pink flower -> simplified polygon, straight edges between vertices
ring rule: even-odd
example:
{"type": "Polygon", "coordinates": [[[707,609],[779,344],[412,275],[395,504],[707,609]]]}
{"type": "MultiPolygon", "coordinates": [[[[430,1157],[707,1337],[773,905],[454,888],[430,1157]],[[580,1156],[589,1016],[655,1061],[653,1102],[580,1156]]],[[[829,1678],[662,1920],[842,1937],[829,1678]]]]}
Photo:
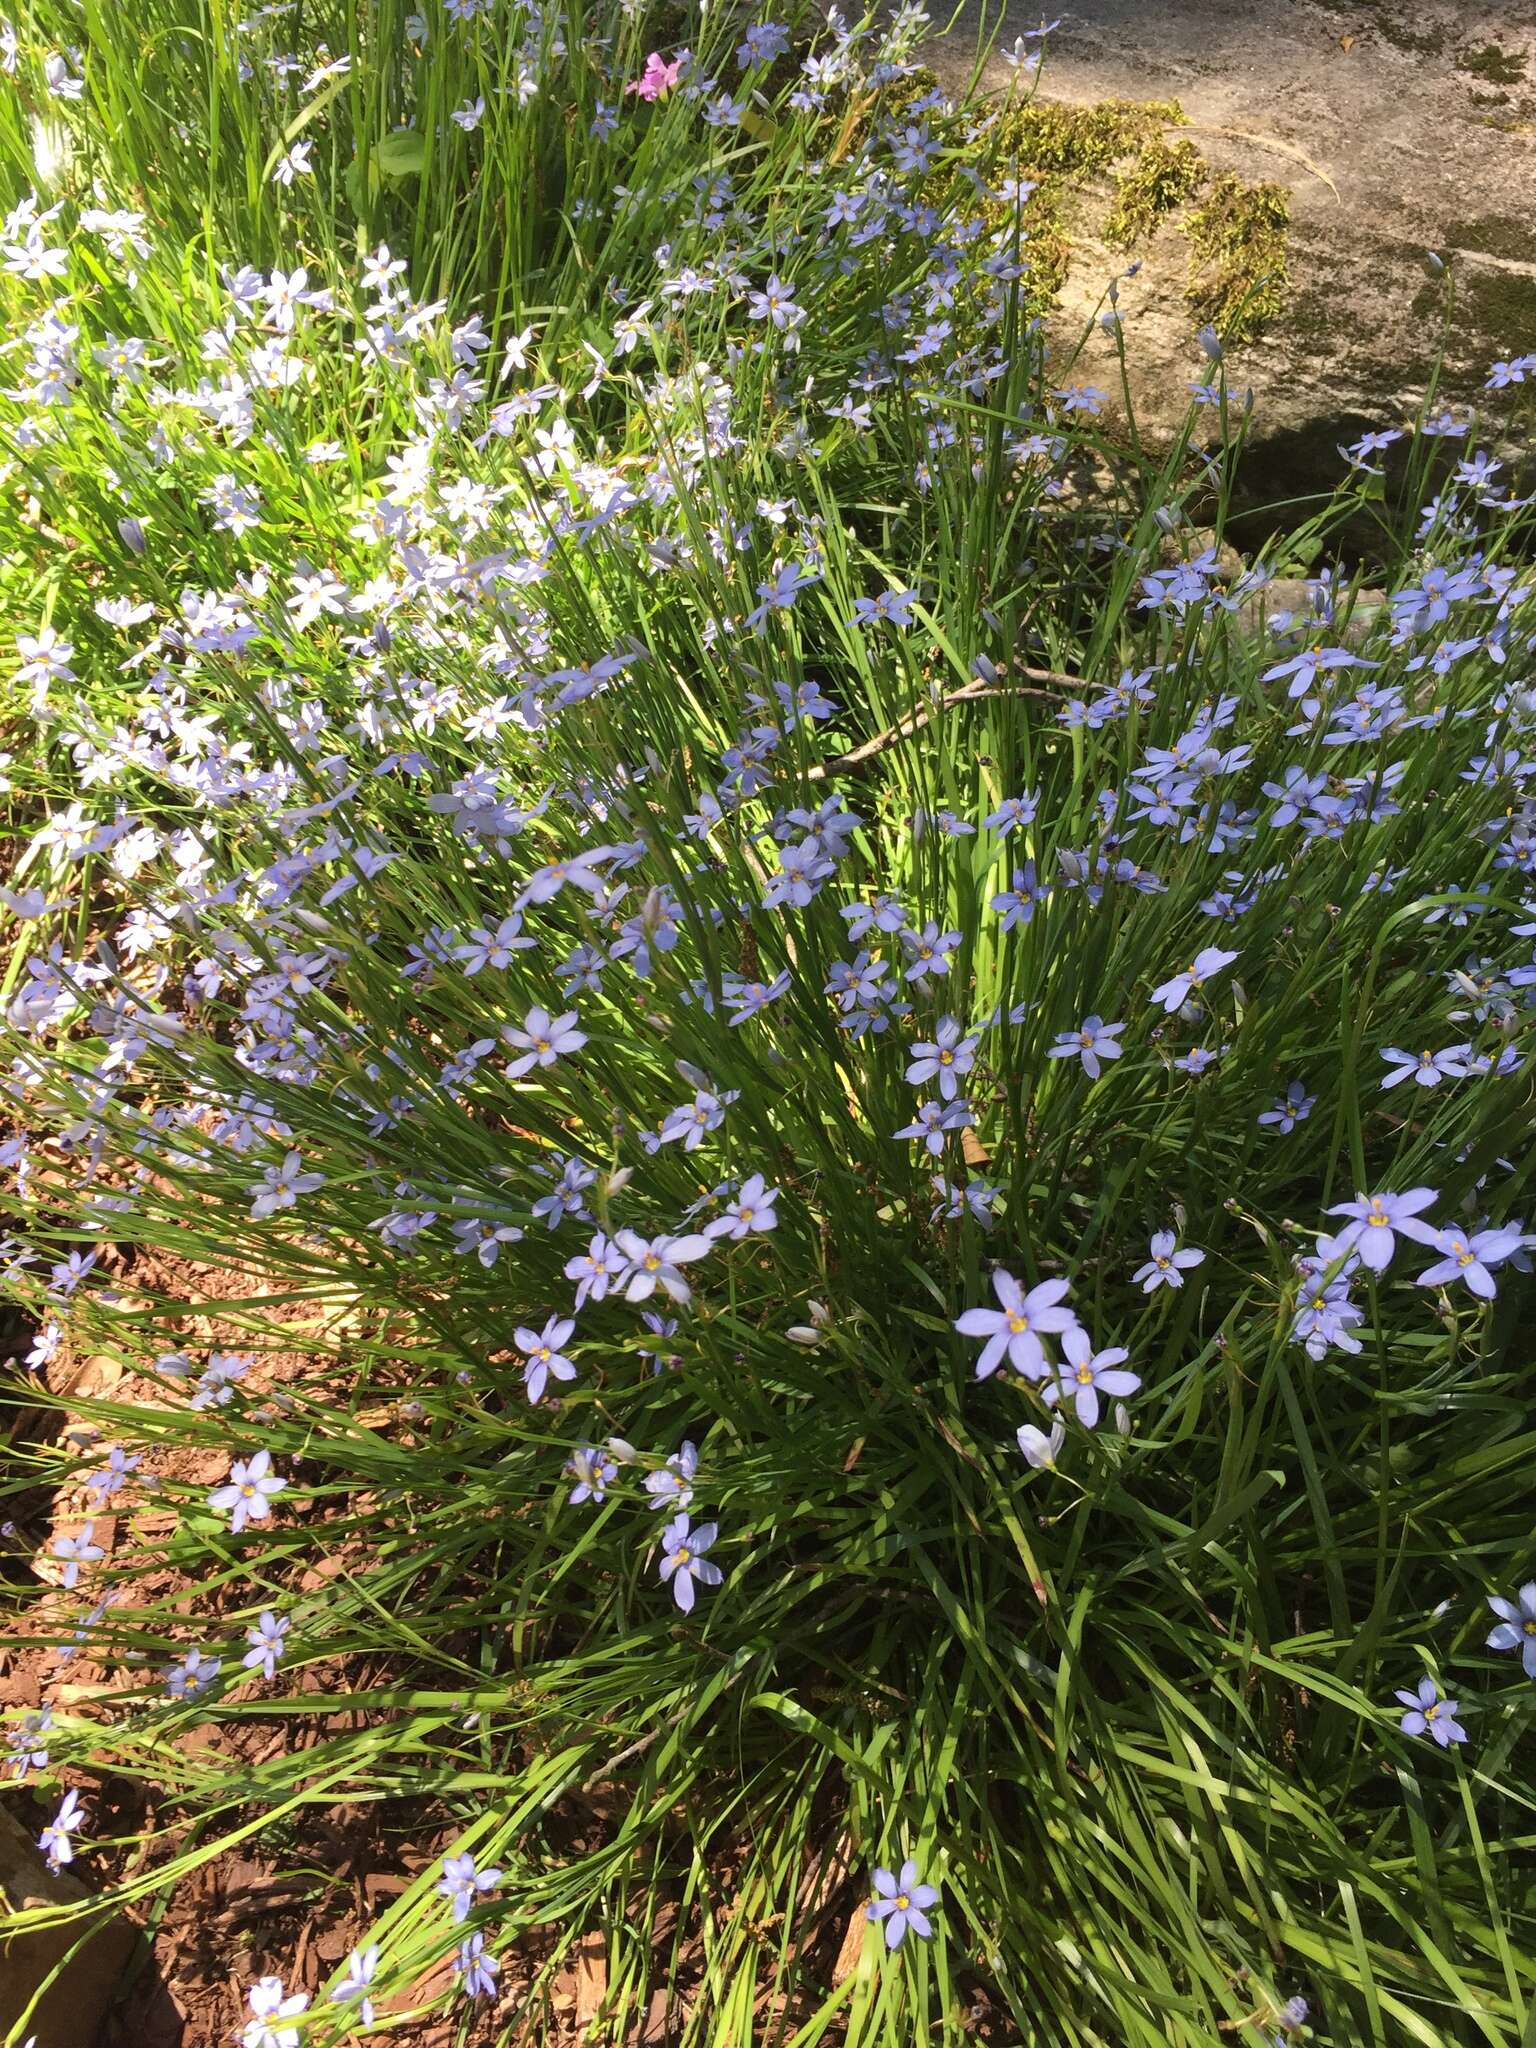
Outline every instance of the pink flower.
{"type": "Polygon", "coordinates": [[[639,80],[630,82],[625,89],[627,93],[636,93],[644,99],[653,102],[678,84],[681,68],[681,58],[666,64],[657,52],[653,51],[648,56],[645,71],[639,80]]]}

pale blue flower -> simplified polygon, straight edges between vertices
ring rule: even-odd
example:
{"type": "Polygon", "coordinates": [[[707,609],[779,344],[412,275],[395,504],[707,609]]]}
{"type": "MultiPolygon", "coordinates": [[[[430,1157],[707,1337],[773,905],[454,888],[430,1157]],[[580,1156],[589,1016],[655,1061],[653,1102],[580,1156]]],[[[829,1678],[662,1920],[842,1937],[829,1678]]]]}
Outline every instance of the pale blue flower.
{"type": "Polygon", "coordinates": [[[1106,1025],[1097,1014],[1089,1014],[1076,1030],[1058,1034],[1055,1045],[1047,1050],[1047,1057],[1052,1059],[1079,1058],[1086,1073],[1096,1080],[1102,1072],[1101,1061],[1121,1058],[1124,1048],[1118,1043],[1117,1035],[1126,1028],[1123,1022],[1106,1025]]]}
{"type": "Polygon", "coordinates": [[[227,1483],[209,1491],[208,1500],[209,1507],[229,1513],[231,1532],[238,1535],[252,1521],[266,1520],[270,1515],[272,1497],[286,1488],[288,1481],[270,1471],[270,1453],[261,1448],[247,1461],[232,1460],[227,1483]]]}
{"type": "Polygon", "coordinates": [[[667,1524],[661,1532],[659,1568],[662,1581],[670,1584],[677,1606],[685,1613],[691,1612],[695,1602],[695,1583],[714,1587],[722,1582],[723,1573],[704,1555],[717,1540],[718,1528],[713,1522],[692,1529],[687,1513],[681,1513],[667,1524]]]}
{"type": "Polygon", "coordinates": [[[274,1677],[276,1666],[284,1651],[286,1635],[290,1625],[289,1617],[279,1617],[273,1610],[267,1609],[259,1614],[255,1625],[247,1631],[247,1641],[251,1647],[241,1661],[245,1669],[260,1670],[263,1677],[270,1680],[274,1677]]]}
{"type": "Polygon", "coordinates": [[[541,1400],[548,1380],[551,1376],[563,1382],[576,1378],[576,1368],[563,1349],[575,1332],[574,1320],[551,1316],[537,1334],[524,1326],[514,1330],[514,1341],[524,1358],[523,1374],[529,1402],[535,1404],[541,1400]]]}
{"type": "Polygon", "coordinates": [[[1079,1421],[1089,1428],[1097,1426],[1101,1394],[1117,1400],[1128,1398],[1142,1383],[1137,1375],[1119,1369],[1129,1354],[1119,1347],[1094,1352],[1088,1333],[1079,1326],[1066,1329],[1060,1339],[1066,1361],[1057,1365],[1057,1378],[1043,1386],[1042,1397],[1048,1406],[1072,1401],[1079,1421]]]}
{"type": "Polygon", "coordinates": [[[1401,1716],[1400,1726],[1403,1732],[1412,1735],[1429,1734],[1442,1749],[1468,1740],[1464,1729],[1455,1717],[1459,1709],[1459,1701],[1441,1695],[1434,1680],[1426,1675],[1420,1682],[1416,1691],[1398,1690],[1395,1696],[1409,1710],[1401,1716]]]}
{"type": "Polygon", "coordinates": [[[1185,1007],[1195,992],[1239,957],[1236,952],[1209,947],[1200,950],[1190,965],[1153,990],[1151,1000],[1159,1005],[1170,1015],[1185,1007]]]}
{"type": "Polygon", "coordinates": [[[1488,1605],[1499,1620],[1486,1639],[1487,1647],[1498,1651],[1519,1650],[1525,1675],[1536,1680],[1536,1578],[1519,1587],[1516,1603],[1496,1596],[1489,1596],[1488,1605]]]}
{"type": "Polygon", "coordinates": [[[345,1975],[329,1994],[331,2002],[343,2002],[359,1996],[358,2021],[362,2027],[371,2027],[374,2020],[374,2010],[369,1992],[380,1962],[380,1950],[377,1944],[370,1944],[360,1949],[354,1948],[348,1957],[345,1975]]]}
{"type": "Polygon", "coordinates": [[[908,1932],[926,1940],[932,1935],[932,1927],[926,1911],[937,1903],[940,1896],[939,1888],[922,1882],[916,1862],[909,1858],[895,1875],[882,1867],[874,1871],[875,1897],[866,1909],[871,1920],[884,1922],[884,1939],[887,1950],[898,1948],[908,1932]]]}
{"type": "Polygon", "coordinates": [[[454,1921],[461,1924],[484,1896],[496,1889],[503,1875],[498,1867],[479,1868],[472,1853],[466,1851],[444,1858],[443,1875],[434,1889],[450,1901],[454,1921]]]}
{"type": "Polygon", "coordinates": [[[997,1310],[974,1308],[964,1311],[953,1326],[960,1334],[986,1339],[975,1369],[977,1378],[988,1378],[1005,1359],[1027,1379],[1044,1379],[1050,1369],[1041,1337],[1059,1335],[1077,1325],[1074,1311],[1062,1305],[1070,1287],[1066,1279],[1045,1280],[1026,1292],[1013,1276],[999,1267],[992,1275],[994,1290],[1001,1305],[997,1310]]]}
{"type": "Polygon", "coordinates": [[[1142,1285],[1144,1292],[1150,1293],[1161,1287],[1183,1287],[1183,1272],[1204,1262],[1205,1252],[1193,1247],[1176,1248],[1176,1235],[1170,1231],[1162,1231],[1152,1235],[1149,1260],[1134,1273],[1133,1278],[1142,1285]]]}

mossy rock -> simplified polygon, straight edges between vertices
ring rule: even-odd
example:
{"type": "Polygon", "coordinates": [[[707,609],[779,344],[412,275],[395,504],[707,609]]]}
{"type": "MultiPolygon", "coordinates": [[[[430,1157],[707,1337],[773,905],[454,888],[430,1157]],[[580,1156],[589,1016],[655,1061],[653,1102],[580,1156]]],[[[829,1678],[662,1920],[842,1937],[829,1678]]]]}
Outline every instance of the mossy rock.
{"type": "Polygon", "coordinates": [[[1130,101],[1116,98],[1084,105],[1033,98],[1004,110],[998,125],[999,139],[1006,153],[1016,159],[1021,169],[1036,178],[1079,181],[1107,169],[1147,143],[1160,138],[1164,127],[1182,125],[1186,118],[1176,100],[1130,101]]]}
{"type": "Polygon", "coordinates": [[[1290,280],[1286,251],[1291,208],[1289,190],[1275,182],[1246,183],[1229,173],[1215,180],[1207,199],[1190,217],[1185,227],[1191,249],[1187,295],[1197,312],[1227,340],[1249,340],[1284,305],[1290,280]]]}
{"type": "MultiPolygon", "coordinates": [[[[1182,226],[1191,241],[1187,296],[1199,320],[1212,320],[1225,335],[1243,339],[1257,332],[1283,302],[1288,275],[1285,259],[1286,202],[1283,187],[1217,178],[1207,203],[1195,213],[1187,210],[1214,175],[1194,141],[1166,132],[1187,125],[1184,110],[1174,99],[1135,101],[1113,98],[1086,105],[1033,98],[1005,108],[997,124],[1002,159],[1036,187],[1019,211],[1029,311],[1046,312],[1056,301],[1067,276],[1077,235],[1085,229],[1112,248],[1132,251],[1169,221],[1182,226]],[[1109,173],[1114,175],[1113,193],[1099,217],[1079,203],[1082,194],[1095,192],[1109,173]]],[[[988,207],[989,225],[1003,225],[1011,216],[1006,205],[988,207]]]]}

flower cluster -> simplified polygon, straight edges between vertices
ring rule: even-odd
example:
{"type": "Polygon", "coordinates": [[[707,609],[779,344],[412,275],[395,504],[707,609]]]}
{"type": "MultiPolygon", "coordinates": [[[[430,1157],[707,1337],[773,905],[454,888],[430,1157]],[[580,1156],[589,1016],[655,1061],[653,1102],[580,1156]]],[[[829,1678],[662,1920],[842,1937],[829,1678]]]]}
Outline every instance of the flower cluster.
{"type": "MultiPolygon", "coordinates": [[[[127,1383],[51,1447],[60,1517],[37,1541],[37,1639],[112,1672],[85,1736],[59,1696],[9,1721],[8,1770],[63,1793],[41,1845],[56,1869],[86,1847],[89,1774],[274,1704],[259,1690],[380,1648],[402,1679],[361,1729],[323,1729],[338,1798],[440,1788],[455,1846],[313,1994],[263,1974],[248,1991],[243,2048],[333,2041],[449,1957],[457,1996],[495,2000],[512,1930],[631,1925],[612,1857],[656,1859],[642,1951],[720,1853],[760,1912],[709,1913],[721,1979],[803,1967],[767,1929],[835,1891],[878,1772],[899,1783],[910,1840],[945,1840],[946,1916],[914,1859],[875,1869],[868,1913],[891,1952],[960,1918],[1025,2028],[1019,1983],[1086,1997],[1017,1902],[1066,1840],[1203,2029],[1302,2027],[1306,2002],[1222,2003],[1245,1969],[1223,1862],[1305,1868],[1324,1811],[1371,1930],[1288,1894],[1307,1956],[1374,1959],[1402,2010],[1432,2003],[1372,1872],[1416,1868],[1421,1833],[1353,1799],[1358,1729],[1461,1745],[1460,1705],[1426,1674],[1389,1727],[1357,1648],[1404,1661],[1444,1614],[1536,1679],[1536,1590],[1515,1508],[1521,1392],[1506,1356],[1529,1256],[1520,1136],[1536,1043],[1536,603],[1524,510],[1491,454],[1437,462],[1457,419],[1368,434],[1347,457],[1343,510],[1400,437],[1437,482],[1375,605],[1321,565],[1288,610],[1270,602],[1288,550],[1245,562],[1186,516],[1220,465],[1182,447],[1156,502],[1130,508],[1083,481],[1110,394],[1071,378],[1035,317],[1028,106],[952,104],[913,68],[914,10],[882,26],[700,18],[696,48],[652,49],[626,13],[578,53],[545,8],[479,32],[480,0],[410,34],[438,126],[358,149],[361,192],[517,166],[531,218],[515,287],[476,295],[423,231],[345,267],[310,222],[352,59],[286,52],[273,8],[235,32],[275,138],[256,239],[190,283],[138,214],[39,192],[0,231],[11,340],[0,530],[12,622],[0,663],[26,756],[2,764],[24,852],[3,898],[19,934],[4,987],[4,1286],[32,1324],[16,1372],[24,1398],[68,1411],[75,1355],[110,1357],[127,1383]],[[1192,1742],[1222,1763],[1194,1914],[1207,1944],[1193,1962],[1104,1813],[1146,1810],[1156,1841],[1188,1833],[1192,1742]],[[277,101],[302,73],[316,132],[277,101]]],[[[1144,2038],[1169,2009],[1124,1971],[1054,2030],[1144,2038]]],[[[295,1744],[251,1772],[285,1814],[313,1804],[314,1760],[295,1744]]],[[[1499,2024],[1512,2008],[1503,1931],[1467,1979],[1499,2024]]],[[[1493,1905],[1447,1850],[1453,1923],[1481,1927],[1493,1905]]],[[[1196,399],[1228,414],[1222,341],[1209,335],[1196,399]]],[[[54,52],[50,99],[73,105],[82,67],[54,52]]],[[[1536,374],[1523,356],[1493,366],[1495,392],[1536,374]]]]}

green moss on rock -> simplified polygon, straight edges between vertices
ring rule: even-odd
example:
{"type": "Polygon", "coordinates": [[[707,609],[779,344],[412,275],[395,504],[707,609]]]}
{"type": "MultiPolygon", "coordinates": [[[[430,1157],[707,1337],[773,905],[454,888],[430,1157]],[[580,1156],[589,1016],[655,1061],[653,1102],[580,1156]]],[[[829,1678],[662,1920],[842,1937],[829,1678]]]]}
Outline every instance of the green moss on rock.
{"type": "Polygon", "coordinates": [[[1526,75],[1527,61],[1524,55],[1516,51],[1507,50],[1496,41],[1479,46],[1466,47],[1457,52],[1455,62],[1457,69],[1494,85],[1507,86],[1521,82],[1526,75]]]}
{"type": "Polygon", "coordinates": [[[1249,184],[1228,173],[1215,179],[1207,198],[1185,223],[1191,252],[1186,296],[1201,318],[1210,321],[1227,340],[1247,339],[1282,307],[1290,283],[1286,249],[1291,197],[1284,186],[1271,182],[1249,184]]]}
{"type": "Polygon", "coordinates": [[[1193,197],[1208,177],[1208,168],[1195,145],[1183,137],[1171,143],[1159,136],[1144,144],[1130,168],[1117,176],[1115,197],[1104,224],[1104,238],[1111,246],[1129,250],[1153,232],[1170,213],[1193,197]]]}
{"type": "MultiPolygon", "coordinates": [[[[1177,102],[1112,100],[1084,105],[1034,99],[1007,107],[996,128],[1000,153],[1008,168],[1036,187],[1017,212],[1022,233],[1021,256],[1026,266],[1024,293],[1029,312],[1042,314],[1054,303],[1066,278],[1072,247],[1065,217],[1066,202],[1082,185],[1132,155],[1162,148],[1162,131],[1187,120],[1177,102]]],[[[994,203],[986,209],[992,226],[1012,224],[1014,208],[994,203]]]]}
{"type": "Polygon", "coordinates": [[[1176,101],[1132,101],[1113,99],[1086,105],[1032,99],[1006,109],[999,122],[1000,140],[1022,169],[1037,178],[1077,179],[1105,170],[1161,135],[1163,127],[1183,125],[1187,118],[1176,101]]]}

